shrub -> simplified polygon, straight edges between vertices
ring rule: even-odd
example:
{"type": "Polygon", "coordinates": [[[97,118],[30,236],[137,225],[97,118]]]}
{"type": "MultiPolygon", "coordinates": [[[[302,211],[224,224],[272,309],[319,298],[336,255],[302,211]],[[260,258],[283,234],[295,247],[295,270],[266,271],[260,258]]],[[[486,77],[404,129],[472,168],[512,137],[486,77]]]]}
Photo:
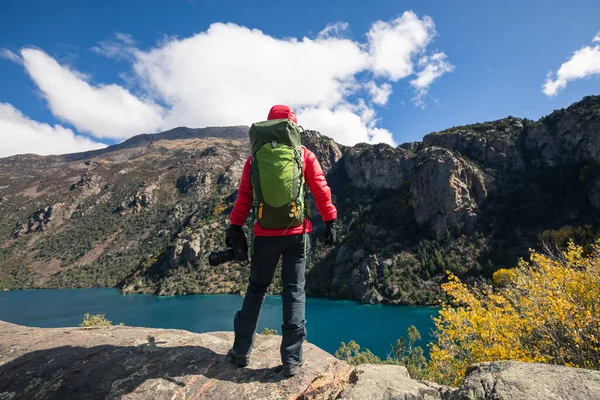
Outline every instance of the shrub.
{"type": "MultiPolygon", "coordinates": [[[[113,326],[112,321],[106,319],[105,314],[90,315],[89,313],[85,313],[83,321],[78,325],[81,327],[105,326],[113,326]]],[[[120,322],[119,326],[123,326],[124,324],[120,322]]]]}
{"type": "Polygon", "coordinates": [[[377,364],[381,364],[382,360],[368,349],[362,350],[361,349],[360,345],[353,340],[352,340],[347,344],[341,341],[341,345],[333,356],[344,361],[351,365],[356,365],[368,363],[377,364]]]}
{"type": "Polygon", "coordinates": [[[434,318],[436,329],[435,340],[431,347],[430,361],[431,377],[437,381],[457,385],[462,381],[467,367],[472,363],[496,360],[512,360],[550,363],[592,369],[600,369],[600,315],[597,311],[600,307],[600,241],[594,244],[592,253],[586,256],[583,248],[570,242],[567,249],[555,256],[541,254],[531,251],[529,263],[521,259],[515,271],[515,277],[507,287],[495,289],[487,285],[469,287],[450,274],[449,282],[441,286],[453,303],[444,304],[438,318],[434,318]]]}
{"type": "Polygon", "coordinates": [[[502,268],[493,273],[493,277],[492,278],[494,283],[498,286],[506,286],[515,280],[518,274],[517,270],[513,269],[504,269],[502,268]]]}
{"type": "Polygon", "coordinates": [[[359,344],[352,340],[347,344],[342,341],[339,348],[334,355],[337,358],[345,361],[351,365],[356,365],[368,363],[375,364],[382,364],[401,365],[406,367],[410,375],[414,379],[424,379],[428,374],[426,358],[424,356],[423,349],[419,346],[415,346],[415,343],[421,340],[421,335],[415,326],[409,326],[407,333],[409,338],[401,337],[392,347],[392,351],[384,361],[367,349],[362,350],[359,344]]]}
{"type": "Polygon", "coordinates": [[[270,329],[267,327],[265,327],[262,332],[259,333],[262,335],[277,335],[278,333],[279,332],[275,329],[270,329]]]}

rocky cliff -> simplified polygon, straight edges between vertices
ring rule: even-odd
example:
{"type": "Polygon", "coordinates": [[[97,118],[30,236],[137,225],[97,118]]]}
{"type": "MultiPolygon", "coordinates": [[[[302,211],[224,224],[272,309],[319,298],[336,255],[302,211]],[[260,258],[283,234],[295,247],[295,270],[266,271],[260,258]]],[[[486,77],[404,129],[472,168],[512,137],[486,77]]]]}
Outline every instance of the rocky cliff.
{"type": "Polygon", "coordinates": [[[591,400],[600,398],[600,372],[557,366],[511,362],[484,363],[471,366],[465,382],[460,388],[452,388],[429,382],[412,380],[404,367],[385,365],[363,365],[353,368],[311,344],[304,344],[305,364],[294,378],[283,378],[279,359],[280,336],[257,336],[249,368],[237,368],[226,354],[234,339],[229,332],[194,334],[187,331],[121,327],[40,329],[24,327],[0,322],[0,399],[192,399],[303,399],[386,400],[390,399],[423,400],[445,399],[450,400],[527,400],[548,399],[591,400]]]}
{"type": "MultiPolygon", "coordinates": [[[[350,147],[339,145],[322,133],[307,130],[302,142],[318,155],[334,193],[334,202],[339,209],[340,241],[334,248],[319,243],[324,228],[311,202],[315,230],[307,280],[309,295],[354,299],[369,303],[436,304],[446,269],[466,279],[489,278],[498,267],[510,267],[530,249],[546,244],[562,245],[570,232],[583,242],[600,237],[600,96],[592,96],[537,121],[510,117],[501,120],[453,128],[427,135],[419,142],[397,146],[360,144],[350,147]]],[[[247,126],[197,129],[180,128],[154,135],[141,135],[104,150],[59,156],[18,155],[0,160],[0,288],[120,286],[126,293],[186,294],[191,293],[235,293],[245,289],[249,270],[233,263],[211,269],[206,260],[210,251],[224,248],[223,236],[248,149],[247,126]]],[[[271,291],[277,292],[281,285],[277,276],[271,291]]]]}

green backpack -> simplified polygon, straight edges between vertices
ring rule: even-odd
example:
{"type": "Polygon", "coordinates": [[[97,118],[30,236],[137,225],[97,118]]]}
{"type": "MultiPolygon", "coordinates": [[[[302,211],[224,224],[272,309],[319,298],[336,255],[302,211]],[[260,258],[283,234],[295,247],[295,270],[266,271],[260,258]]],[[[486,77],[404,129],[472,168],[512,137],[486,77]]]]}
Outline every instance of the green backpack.
{"type": "Polygon", "coordinates": [[[253,204],[254,216],[261,227],[272,229],[286,229],[299,226],[303,223],[305,210],[304,205],[304,178],[302,172],[303,157],[301,145],[301,127],[287,119],[277,119],[252,124],[249,133],[252,151],[251,168],[251,182],[253,189],[253,204]]]}

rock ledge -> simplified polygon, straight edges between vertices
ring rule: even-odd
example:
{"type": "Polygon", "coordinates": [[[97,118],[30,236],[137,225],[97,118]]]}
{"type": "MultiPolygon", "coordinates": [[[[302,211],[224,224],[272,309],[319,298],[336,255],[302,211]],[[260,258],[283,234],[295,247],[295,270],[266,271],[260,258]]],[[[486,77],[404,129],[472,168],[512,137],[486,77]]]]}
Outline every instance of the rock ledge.
{"type": "Polygon", "coordinates": [[[280,337],[257,335],[249,368],[237,368],[226,355],[233,341],[232,332],[219,332],[196,334],[187,331],[128,327],[76,328],[28,328],[0,321],[0,400],[33,399],[293,399],[301,400],[328,399],[474,400],[479,399],[510,400],[563,399],[578,400],[600,399],[600,372],[548,365],[507,362],[480,363],[470,367],[464,385],[457,389],[426,382],[413,381],[404,367],[384,365],[364,365],[354,368],[309,343],[304,346],[305,364],[295,377],[287,379],[282,374],[279,358],[280,337]]]}

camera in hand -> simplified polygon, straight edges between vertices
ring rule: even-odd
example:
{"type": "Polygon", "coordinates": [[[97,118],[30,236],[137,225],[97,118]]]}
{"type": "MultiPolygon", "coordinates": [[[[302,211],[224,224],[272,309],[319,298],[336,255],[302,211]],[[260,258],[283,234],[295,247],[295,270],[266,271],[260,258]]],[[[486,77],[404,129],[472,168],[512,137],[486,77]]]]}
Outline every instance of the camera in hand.
{"type": "Polygon", "coordinates": [[[226,262],[232,261],[236,261],[242,264],[248,264],[247,249],[247,245],[246,240],[230,240],[231,248],[226,250],[218,251],[214,251],[210,253],[209,258],[209,264],[212,266],[216,266],[226,262]]]}

